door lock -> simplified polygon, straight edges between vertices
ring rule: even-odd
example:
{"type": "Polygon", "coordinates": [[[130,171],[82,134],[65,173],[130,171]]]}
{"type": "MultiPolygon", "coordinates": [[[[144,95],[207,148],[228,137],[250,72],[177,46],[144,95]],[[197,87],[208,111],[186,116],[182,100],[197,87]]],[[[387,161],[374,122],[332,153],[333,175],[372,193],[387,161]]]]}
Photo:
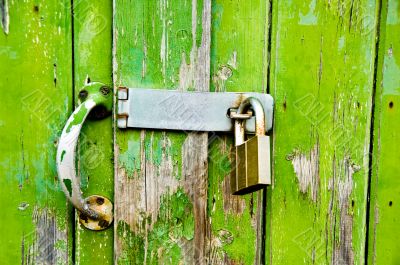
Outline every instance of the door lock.
{"type": "Polygon", "coordinates": [[[119,87],[118,92],[117,124],[119,128],[140,128],[191,131],[216,132],[234,132],[236,151],[234,161],[235,169],[231,176],[231,190],[233,194],[240,195],[256,191],[271,183],[270,146],[270,139],[265,133],[272,128],[273,106],[273,100],[270,95],[261,93],[240,93],[186,92],[167,90],[159,90],[119,87]],[[245,141],[245,133],[257,135],[245,141]]]}
{"type": "Polygon", "coordinates": [[[248,97],[240,105],[237,112],[231,112],[230,116],[234,121],[235,147],[236,150],[234,160],[235,169],[231,174],[231,190],[234,195],[242,195],[256,191],[271,183],[270,156],[270,141],[269,136],[265,135],[265,124],[264,111],[261,102],[257,99],[253,97],[248,97]],[[245,122],[251,115],[247,114],[250,107],[253,109],[255,116],[255,136],[246,141],[245,140],[245,122]]]}

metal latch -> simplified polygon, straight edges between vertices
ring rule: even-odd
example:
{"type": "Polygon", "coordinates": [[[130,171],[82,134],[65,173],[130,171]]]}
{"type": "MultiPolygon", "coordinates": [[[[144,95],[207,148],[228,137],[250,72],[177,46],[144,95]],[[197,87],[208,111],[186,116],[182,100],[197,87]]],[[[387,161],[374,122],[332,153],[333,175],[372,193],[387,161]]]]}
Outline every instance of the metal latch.
{"type": "MultiPolygon", "coordinates": [[[[265,133],[272,128],[273,106],[273,98],[268,94],[259,93],[203,92],[184,92],[173,90],[160,90],[137,88],[118,87],[118,97],[117,126],[120,128],[141,128],[171,130],[216,132],[233,132],[233,123],[229,113],[235,113],[243,101],[247,98],[256,98],[261,104],[265,114],[265,133]]],[[[255,133],[255,117],[250,117],[245,124],[245,131],[248,133],[255,133]]],[[[242,118],[248,118],[245,113],[242,118]]]]}

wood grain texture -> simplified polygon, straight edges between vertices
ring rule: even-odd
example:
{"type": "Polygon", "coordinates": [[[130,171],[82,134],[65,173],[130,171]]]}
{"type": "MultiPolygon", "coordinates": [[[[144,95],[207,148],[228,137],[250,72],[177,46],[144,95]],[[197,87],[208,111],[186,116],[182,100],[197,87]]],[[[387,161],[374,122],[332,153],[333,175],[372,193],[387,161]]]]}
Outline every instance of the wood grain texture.
{"type": "Polygon", "coordinates": [[[365,264],[366,217],[370,140],[370,127],[374,79],[376,26],[378,9],[375,1],[311,1],[272,1],[273,8],[270,88],[276,101],[274,131],[274,184],[271,190],[271,203],[267,210],[267,218],[272,218],[267,228],[268,239],[266,252],[269,262],[273,264],[365,264]]]}
{"type": "MultiPolygon", "coordinates": [[[[78,0],[73,2],[74,6],[73,12],[74,24],[74,85],[75,105],[80,104],[78,96],[81,89],[86,82],[100,82],[112,87],[112,1],[107,0],[95,1],[78,0]]],[[[95,194],[102,195],[113,201],[114,170],[113,163],[113,139],[112,118],[110,114],[107,118],[99,120],[89,120],[84,123],[79,139],[79,154],[77,158],[84,197],[95,194]]],[[[113,264],[113,226],[105,230],[96,232],[85,229],[79,222],[76,216],[75,227],[75,264],[113,264]]]]}
{"type": "Polygon", "coordinates": [[[71,264],[72,235],[71,228],[72,212],[58,183],[56,173],[55,156],[58,137],[72,107],[72,85],[71,26],[70,1],[49,1],[45,3],[34,1],[2,1],[1,8],[3,29],[0,33],[0,87],[3,94],[0,106],[0,178],[1,188],[0,197],[2,209],[0,216],[1,237],[0,258],[2,264],[71,264]]]}
{"type": "MultiPolygon", "coordinates": [[[[268,1],[232,1],[218,0],[213,2],[212,9],[211,79],[211,90],[217,92],[255,92],[266,93],[267,89],[268,53],[268,31],[270,7],[268,1]]],[[[210,264],[262,264],[263,254],[263,210],[264,204],[262,191],[244,196],[232,196],[230,188],[230,173],[233,168],[231,164],[235,152],[232,134],[227,135],[211,134],[209,138],[209,192],[208,205],[211,227],[211,253],[210,264]]]]}
{"type": "MultiPolygon", "coordinates": [[[[206,213],[207,199],[207,151],[208,135],[204,133],[188,133],[160,132],[129,130],[124,131],[116,130],[115,151],[116,156],[115,191],[115,260],[117,264],[177,264],[182,261],[186,264],[205,263],[208,237],[208,222],[206,213]]],[[[114,1],[114,50],[114,84],[132,87],[167,88],[209,91],[209,67],[211,6],[209,1],[182,1],[137,2],[121,1],[114,1]]],[[[165,110],[183,120],[184,110],[180,110],[178,106],[167,106],[165,110]]]]}
{"type": "MultiPolygon", "coordinates": [[[[232,149],[232,136],[198,133],[135,131],[116,131],[116,219],[115,252],[117,264],[179,264],[259,264],[261,259],[262,231],[262,193],[241,197],[232,196],[229,183],[232,149]]],[[[186,90],[208,91],[210,82],[214,91],[266,91],[266,53],[267,46],[266,33],[268,10],[266,3],[254,1],[250,5],[242,1],[219,1],[211,6],[210,1],[160,1],[155,4],[136,4],[119,0],[115,3],[114,60],[115,86],[161,88],[165,87],[186,90]],[[211,10],[213,23],[213,43],[210,48],[211,20],[211,10]],[[254,59],[259,65],[247,64],[254,59]],[[226,84],[230,87],[226,89],[221,87],[226,84]]],[[[194,110],[183,106],[166,106],[166,111],[184,121],[194,110]]]]}
{"type": "Polygon", "coordinates": [[[400,32],[400,6],[398,1],[382,1],[382,5],[379,44],[379,53],[376,86],[374,132],[374,142],[371,187],[371,194],[369,226],[369,256],[368,258],[369,264],[397,264],[400,260],[400,254],[398,250],[398,239],[400,235],[398,227],[399,221],[399,201],[400,185],[398,175],[398,166],[400,161],[400,157],[397,146],[400,140],[400,136],[398,128],[400,120],[399,106],[400,102],[400,66],[399,62],[400,58],[400,37],[398,33],[400,32]]]}

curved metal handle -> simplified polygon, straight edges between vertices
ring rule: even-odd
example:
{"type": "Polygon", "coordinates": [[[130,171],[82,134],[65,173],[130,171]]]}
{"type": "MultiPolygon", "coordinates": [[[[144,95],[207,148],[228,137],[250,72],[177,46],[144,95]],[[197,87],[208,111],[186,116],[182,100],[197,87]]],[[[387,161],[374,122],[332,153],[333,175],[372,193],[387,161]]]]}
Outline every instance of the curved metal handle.
{"type": "MultiPolygon", "coordinates": [[[[251,106],[254,112],[256,121],[255,124],[256,128],[255,129],[255,135],[264,135],[265,129],[265,116],[263,107],[261,102],[257,98],[253,97],[248,97],[241,103],[237,111],[237,114],[243,114],[248,111],[251,106]]],[[[244,141],[245,129],[245,120],[241,119],[235,119],[235,146],[241,145],[244,141]]]]}
{"type": "Polygon", "coordinates": [[[83,124],[90,111],[97,106],[101,106],[102,110],[111,111],[112,105],[112,94],[110,89],[103,84],[95,82],[86,85],[80,93],[81,99],[85,101],[78,106],[69,118],[63,130],[58,144],[56,160],[58,176],[63,190],[67,198],[79,212],[80,222],[86,227],[92,230],[101,230],[107,228],[111,223],[113,219],[112,210],[113,206],[110,200],[100,195],[93,195],[83,199],[80,187],[80,182],[76,175],[75,158],[77,142],[83,124]]]}

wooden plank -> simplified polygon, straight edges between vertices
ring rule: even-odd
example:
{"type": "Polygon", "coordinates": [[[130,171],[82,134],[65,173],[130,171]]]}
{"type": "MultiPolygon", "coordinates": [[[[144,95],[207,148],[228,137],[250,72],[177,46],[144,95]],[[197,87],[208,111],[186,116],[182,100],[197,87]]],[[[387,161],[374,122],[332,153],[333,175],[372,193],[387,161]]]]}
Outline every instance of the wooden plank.
{"type": "MultiPolygon", "coordinates": [[[[78,96],[80,90],[86,82],[101,82],[112,87],[112,1],[105,0],[97,1],[77,0],[73,1],[74,9],[74,76],[75,106],[79,105],[78,96]]],[[[86,121],[80,134],[79,153],[79,170],[84,196],[98,194],[109,198],[113,201],[114,182],[113,157],[113,138],[112,119],[111,115],[103,120],[92,120],[86,121]]],[[[91,231],[84,228],[76,216],[75,247],[75,263],[80,264],[113,264],[113,227],[100,231],[91,231]]]]}
{"type": "MultiPolygon", "coordinates": [[[[269,2],[255,0],[245,1],[213,0],[212,11],[211,81],[211,90],[217,92],[267,92],[268,48],[269,2]]],[[[244,196],[232,196],[230,189],[230,173],[233,168],[231,164],[235,150],[233,144],[233,135],[211,134],[209,139],[209,186],[208,205],[211,228],[211,251],[210,264],[263,264],[263,226],[262,222],[263,212],[263,193],[259,192],[244,196]]]]}
{"type": "MultiPolygon", "coordinates": [[[[115,263],[120,264],[191,264],[198,262],[203,263],[206,258],[206,249],[209,226],[206,214],[207,200],[207,149],[208,135],[204,133],[177,133],[130,130],[121,131],[117,128],[115,144],[115,263]]],[[[114,84],[132,87],[157,88],[163,87],[205,91],[209,91],[209,62],[211,9],[210,1],[162,1],[114,1],[114,19],[115,23],[114,34],[114,84]]]]}
{"type": "Polygon", "coordinates": [[[3,92],[0,107],[0,177],[2,209],[0,216],[1,239],[0,258],[2,264],[71,264],[72,237],[71,228],[72,212],[57,181],[55,158],[57,140],[71,110],[72,104],[72,79],[71,28],[70,1],[48,1],[44,3],[36,1],[5,1],[0,2],[1,21],[0,40],[0,87],[3,92]]]}
{"type": "MultiPolygon", "coordinates": [[[[232,137],[212,134],[208,137],[203,133],[171,133],[129,130],[123,131],[117,130],[116,138],[116,222],[117,228],[115,240],[116,260],[118,264],[137,263],[154,264],[177,264],[181,261],[187,264],[259,264],[261,256],[262,216],[262,193],[241,197],[232,196],[229,189],[229,174],[231,169],[232,137]]],[[[195,1],[159,2],[155,4],[134,4],[118,0],[115,7],[115,50],[114,73],[116,86],[159,88],[166,87],[208,91],[210,15],[210,2],[195,1]]],[[[252,1],[250,6],[243,2],[218,1],[213,7],[214,38],[212,69],[214,91],[265,91],[266,65],[266,32],[267,6],[265,2],[252,1]],[[230,69],[235,73],[226,83],[230,88],[222,88],[223,77],[230,69]],[[259,65],[248,65],[252,60],[259,65]],[[230,19],[237,12],[235,20],[230,19]]]]}
{"type": "Polygon", "coordinates": [[[274,184],[271,190],[271,201],[266,218],[272,218],[267,228],[268,239],[266,251],[269,263],[278,264],[365,264],[366,214],[370,141],[370,127],[374,71],[376,27],[378,8],[375,1],[310,1],[272,1],[273,7],[271,61],[271,92],[275,98],[274,151],[274,184]]]}
{"type": "Polygon", "coordinates": [[[398,227],[399,221],[399,208],[397,199],[400,192],[400,184],[398,176],[398,166],[400,162],[400,157],[397,146],[400,140],[400,134],[398,128],[400,121],[400,115],[399,111],[400,97],[399,80],[400,72],[399,63],[400,57],[399,53],[400,49],[400,20],[399,5],[398,1],[390,0],[386,1],[382,1],[381,22],[380,26],[379,51],[376,86],[375,107],[374,139],[371,187],[371,194],[369,226],[369,256],[368,258],[369,264],[395,264],[399,262],[400,258],[400,254],[398,251],[398,239],[400,235],[398,227]]]}

